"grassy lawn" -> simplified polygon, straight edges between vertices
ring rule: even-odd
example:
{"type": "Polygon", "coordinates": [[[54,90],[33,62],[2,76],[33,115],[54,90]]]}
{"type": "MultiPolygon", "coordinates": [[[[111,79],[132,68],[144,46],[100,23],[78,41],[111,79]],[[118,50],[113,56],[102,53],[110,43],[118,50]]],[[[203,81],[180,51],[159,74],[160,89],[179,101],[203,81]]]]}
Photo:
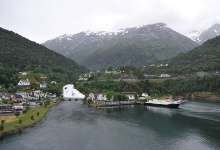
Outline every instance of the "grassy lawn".
{"type": "Polygon", "coordinates": [[[50,106],[51,106],[56,104],[61,101],[59,100],[58,99],[57,103],[51,103],[49,107],[48,105],[47,108],[43,107],[43,106],[41,107],[33,108],[26,113],[19,116],[18,117],[14,116],[0,116],[0,120],[5,120],[4,127],[3,133],[4,132],[8,131],[14,129],[15,129],[15,128],[20,126],[19,121],[20,118],[22,121],[21,127],[26,126],[33,123],[38,121],[38,120],[42,118],[42,116],[46,113],[50,106]],[[35,117],[34,118],[32,121],[31,116],[35,117]],[[39,112],[39,115],[36,114],[39,112]]]}
{"type": "Polygon", "coordinates": [[[170,78],[162,78],[160,79],[149,79],[150,82],[155,82],[160,83],[170,78]]]}
{"type": "Polygon", "coordinates": [[[102,74],[98,77],[101,78],[112,79],[116,79],[121,78],[121,74],[102,74]]]}
{"type": "Polygon", "coordinates": [[[30,82],[31,83],[40,84],[35,78],[33,75],[26,75],[22,76],[24,75],[19,75],[18,78],[24,80],[26,80],[28,77],[28,79],[30,82]]]}

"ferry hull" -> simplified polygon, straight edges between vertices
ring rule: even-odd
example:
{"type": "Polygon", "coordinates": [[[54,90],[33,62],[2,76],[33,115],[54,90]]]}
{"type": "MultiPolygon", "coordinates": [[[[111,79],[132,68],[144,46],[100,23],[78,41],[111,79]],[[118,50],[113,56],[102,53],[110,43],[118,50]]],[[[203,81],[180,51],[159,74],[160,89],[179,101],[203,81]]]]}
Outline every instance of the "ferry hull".
{"type": "Polygon", "coordinates": [[[143,105],[149,106],[162,107],[174,108],[178,108],[180,104],[166,104],[168,105],[162,104],[158,104],[150,103],[146,103],[143,105]]]}

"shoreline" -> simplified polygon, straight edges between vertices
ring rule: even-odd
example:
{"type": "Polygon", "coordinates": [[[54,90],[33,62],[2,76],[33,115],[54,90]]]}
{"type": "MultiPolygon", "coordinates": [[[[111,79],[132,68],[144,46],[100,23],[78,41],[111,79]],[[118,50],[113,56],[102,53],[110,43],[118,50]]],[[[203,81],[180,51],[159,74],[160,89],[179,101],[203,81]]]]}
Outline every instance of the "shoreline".
{"type": "Polygon", "coordinates": [[[51,109],[52,107],[57,106],[62,102],[62,100],[54,104],[49,106],[46,111],[40,118],[29,124],[22,126],[18,127],[14,127],[14,128],[7,131],[2,131],[4,132],[0,133],[0,139],[1,139],[7,136],[17,133],[21,132],[23,129],[35,126],[36,124],[40,122],[45,118],[47,114],[51,109]]]}
{"type": "MultiPolygon", "coordinates": [[[[132,105],[144,105],[144,104],[143,100],[141,103],[141,101],[137,102],[136,100],[136,102],[134,101],[125,103],[116,101],[117,102],[109,102],[99,103],[101,104],[97,103],[84,103],[86,104],[90,107],[99,108],[107,108],[118,107],[132,105]]],[[[220,98],[210,98],[212,97],[206,98],[202,97],[198,98],[199,97],[193,98],[188,98],[182,97],[180,97],[184,99],[181,99],[182,103],[180,104],[186,103],[188,101],[198,101],[196,100],[205,101],[216,101],[216,102],[220,101],[220,98]]]]}
{"type": "Polygon", "coordinates": [[[134,101],[129,101],[131,102],[123,101],[119,102],[121,101],[117,101],[113,102],[108,102],[98,103],[86,104],[91,107],[102,108],[111,107],[118,106],[133,105],[138,104],[134,101]]]}
{"type": "Polygon", "coordinates": [[[186,93],[181,96],[182,98],[187,99],[192,101],[195,100],[200,100],[215,101],[220,101],[220,95],[218,93],[212,92],[194,92],[192,93],[186,93]]]}

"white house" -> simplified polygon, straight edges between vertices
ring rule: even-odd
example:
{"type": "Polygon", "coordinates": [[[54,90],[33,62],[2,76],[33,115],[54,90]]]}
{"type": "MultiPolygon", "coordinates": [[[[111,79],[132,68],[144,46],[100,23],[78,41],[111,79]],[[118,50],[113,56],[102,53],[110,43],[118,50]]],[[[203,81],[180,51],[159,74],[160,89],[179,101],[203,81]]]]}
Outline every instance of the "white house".
{"type": "Polygon", "coordinates": [[[99,94],[98,95],[96,100],[99,101],[106,101],[107,99],[106,94],[101,93],[99,94]]]}
{"type": "Polygon", "coordinates": [[[45,97],[56,98],[56,94],[51,93],[47,92],[45,93],[45,97]]]}
{"type": "Polygon", "coordinates": [[[26,72],[22,72],[21,75],[25,75],[24,76],[28,74],[26,72]]]}
{"type": "Polygon", "coordinates": [[[57,97],[56,94],[54,94],[49,97],[53,98],[56,98],[57,97]]]}
{"type": "Polygon", "coordinates": [[[165,78],[170,78],[172,76],[168,74],[162,74],[158,77],[165,78]]]}
{"type": "Polygon", "coordinates": [[[86,73],[83,75],[79,76],[79,80],[82,81],[87,81],[89,77],[90,78],[91,77],[93,73],[89,72],[91,73],[86,73]]]}
{"type": "Polygon", "coordinates": [[[33,95],[38,98],[41,97],[45,96],[44,95],[40,90],[35,90],[34,92],[33,90],[33,95]]]}
{"type": "Polygon", "coordinates": [[[24,80],[20,80],[18,83],[18,85],[22,86],[26,85],[30,85],[30,83],[28,79],[24,80]]]}
{"type": "Polygon", "coordinates": [[[3,94],[2,95],[2,99],[10,99],[10,95],[11,96],[9,93],[5,93],[3,94]]]}
{"type": "Polygon", "coordinates": [[[30,100],[26,103],[29,104],[31,106],[36,106],[36,101],[34,100],[30,100]]]}
{"type": "Polygon", "coordinates": [[[40,88],[46,88],[47,87],[47,83],[42,83],[41,85],[40,83],[40,88]]]}
{"type": "Polygon", "coordinates": [[[88,78],[83,76],[79,76],[79,80],[82,81],[87,81],[88,79],[88,78]]]}
{"type": "Polygon", "coordinates": [[[19,72],[19,74],[24,76],[28,74],[25,72],[19,72]]]}
{"type": "Polygon", "coordinates": [[[89,94],[87,99],[91,99],[93,102],[95,99],[95,94],[93,93],[91,93],[89,94]]]}
{"type": "Polygon", "coordinates": [[[149,96],[148,93],[144,93],[143,92],[142,97],[148,97],[149,96]]]}
{"type": "Polygon", "coordinates": [[[16,110],[23,110],[24,107],[22,107],[24,106],[19,104],[18,106],[17,104],[12,107],[16,110]]]}
{"type": "Polygon", "coordinates": [[[137,93],[135,92],[123,92],[123,94],[125,94],[129,99],[130,100],[134,100],[136,97],[137,93]]]}
{"type": "Polygon", "coordinates": [[[105,74],[120,74],[122,72],[120,71],[112,70],[112,71],[105,70],[105,74]]]}
{"type": "Polygon", "coordinates": [[[24,98],[23,99],[30,97],[29,96],[27,92],[26,92],[18,92],[15,94],[20,95],[24,98]]]}

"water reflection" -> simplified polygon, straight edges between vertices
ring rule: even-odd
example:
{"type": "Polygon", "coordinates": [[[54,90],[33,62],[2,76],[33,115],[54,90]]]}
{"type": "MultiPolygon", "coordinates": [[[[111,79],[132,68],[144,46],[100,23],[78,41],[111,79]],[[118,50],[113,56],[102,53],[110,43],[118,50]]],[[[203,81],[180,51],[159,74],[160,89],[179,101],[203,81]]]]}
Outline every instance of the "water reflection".
{"type": "MultiPolygon", "coordinates": [[[[220,149],[220,127],[219,122],[210,120],[212,116],[209,109],[207,107],[212,107],[218,110],[219,105],[213,105],[208,103],[206,107],[206,103],[192,102],[183,105],[178,109],[174,109],[145,106],[129,106],[98,109],[86,106],[79,101],[74,101],[68,102],[63,102],[58,106],[53,108],[48,114],[44,121],[33,128],[25,129],[22,135],[15,135],[6,139],[0,143],[0,149],[8,150],[15,149],[31,150],[46,149],[61,150],[70,149],[95,150],[99,149],[130,150],[148,149],[152,150],[159,149],[169,150],[194,149],[220,149]],[[209,119],[200,118],[207,112],[209,119]],[[200,112],[198,112],[196,108],[202,105],[200,112]]],[[[220,114],[215,117],[219,118],[220,114]]]]}
{"type": "Polygon", "coordinates": [[[145,106],[146,108],[149,112],[154,113],[165,115],[165,116],[170,117],[172,116],[172,112],[170,108],[157,107],[149,106],[145,106]]]}

